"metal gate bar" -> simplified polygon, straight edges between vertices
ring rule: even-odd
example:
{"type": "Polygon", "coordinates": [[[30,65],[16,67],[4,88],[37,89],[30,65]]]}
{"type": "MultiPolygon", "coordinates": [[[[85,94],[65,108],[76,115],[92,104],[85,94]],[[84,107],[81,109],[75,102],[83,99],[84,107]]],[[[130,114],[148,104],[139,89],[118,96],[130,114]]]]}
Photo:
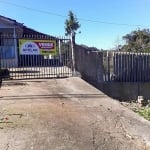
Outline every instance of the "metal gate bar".
{"type": "MultiPolygon", "coordinates": [[[[11,47],[6,44],[7,45],[0,46],[0,61],[1,67],[2,69],[6,69],[9,71],[11,80],[12,79],[28,79],[53,78],[64,77],[68,77],[72,76],[72,72],[73,68],[72,64],[71,43],[70,39],[64,38],[51,38],[47,36],[43,38],[43,36],[32,36],[30,35],[22,37],[16,35],[17,47],[17,53],[15,53],[15,49],[14,49],[12,44],[11,47]],[[31,42],[32,40],[35,41],[43,41],[51,40],[55,41],[56,45],[56,50],[53,54],[45,55],[40,54],[36,55],[26,54],[21,54],[20,51],[20,45],[18,44],[20,39],[22,39],[31,42]],[[15,54],[10,54],[13,53],[15,54]]],[[[6,36],[0,37],[1,39],[2,37],[4,42],[6,40],[8,41],[14,39],[12,36],[8,37],[8,35],[6,36]]]]}

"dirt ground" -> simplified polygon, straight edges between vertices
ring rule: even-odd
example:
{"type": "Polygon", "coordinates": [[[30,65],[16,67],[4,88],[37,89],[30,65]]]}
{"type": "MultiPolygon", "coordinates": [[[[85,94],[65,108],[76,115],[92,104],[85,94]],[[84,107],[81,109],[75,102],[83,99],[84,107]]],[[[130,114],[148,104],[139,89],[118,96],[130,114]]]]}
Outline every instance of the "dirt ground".
{"type": "Polygon", "coordinates": [[[76,77],[70,78],[46,80],[8,81],[3,82],[3,86],[0,90],[0,150],[150,150],[150,127],[150,123],[130,110],[123,106],[117,101],[110,98],[81,79],[76,77]]]}

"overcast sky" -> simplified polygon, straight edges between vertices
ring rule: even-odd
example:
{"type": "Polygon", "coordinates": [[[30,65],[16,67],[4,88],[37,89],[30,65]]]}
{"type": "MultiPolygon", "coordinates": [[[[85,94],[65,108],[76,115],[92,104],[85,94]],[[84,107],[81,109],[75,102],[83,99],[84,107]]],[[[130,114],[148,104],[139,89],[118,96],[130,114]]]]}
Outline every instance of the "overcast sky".
{"type": "Polygon", "coordinates": [[[17,0],[0,0],[0,15],[14,19],[19,22],[23,23],[27,26],[41,32],[56,36],[64,36],[65,31],[64,28],[64,23],[67,16],[69,10],[72,10],[76,15],[81,25],[81,34],[78,34],[76,39],[78,44],[84,44],[88,46],[93,46],[98,48],[109,49],[115,47],[115,45],[122,43],[122,36],[130,32],[139,28],[143,29],[144,28],[150,28],[150,0],[89,0],[52,0],[17,0]]]}

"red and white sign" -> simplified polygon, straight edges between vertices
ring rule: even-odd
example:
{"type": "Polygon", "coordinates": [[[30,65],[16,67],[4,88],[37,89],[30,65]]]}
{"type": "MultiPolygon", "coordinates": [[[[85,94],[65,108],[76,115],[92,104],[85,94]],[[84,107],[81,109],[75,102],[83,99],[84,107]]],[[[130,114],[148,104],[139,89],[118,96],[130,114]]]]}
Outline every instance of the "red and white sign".
{"type": "Polygon", "coordinates": [[[25,39],[21,39],[19,40],[19,44],[20,54],[23,55],[48,55],[56,52],[56,41],[52,40],[31,40],[25,39]]]}

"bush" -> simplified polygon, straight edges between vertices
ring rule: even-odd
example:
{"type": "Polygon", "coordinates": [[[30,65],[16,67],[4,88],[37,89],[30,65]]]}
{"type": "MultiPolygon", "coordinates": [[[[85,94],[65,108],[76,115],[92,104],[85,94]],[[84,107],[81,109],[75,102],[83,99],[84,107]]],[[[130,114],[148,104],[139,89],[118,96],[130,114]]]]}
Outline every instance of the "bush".
{"type": "Polygon", "coordinates": [[[142,116],[146,119],[150,121],[150,108],[148,107],[144,107],[140,109],[137,111],[138,114],[142,116]]]}

